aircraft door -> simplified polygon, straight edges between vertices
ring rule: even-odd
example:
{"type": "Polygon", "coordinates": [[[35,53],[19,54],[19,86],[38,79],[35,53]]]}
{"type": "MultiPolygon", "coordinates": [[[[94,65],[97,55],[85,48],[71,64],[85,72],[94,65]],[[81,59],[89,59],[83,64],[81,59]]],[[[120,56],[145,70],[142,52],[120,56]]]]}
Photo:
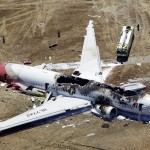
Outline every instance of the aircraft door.
{"type": "Polygon", "coordinates": [[[139,103],[139,111],[143,112],[142,111],[142,106],[144,105],[139,103]]]}
{"type": "Polygon", "coordinates": [[[45,91],[48,92],[49,90],[49,86],[48,88],[49,84],[50,83],[45,83],[45,91]]]}
{"type": "Polygon", "coordinates": [[[142,113],[142,108],[143,104],[139,103],[139,110],[138,119],[140,122],[142,113]]]}

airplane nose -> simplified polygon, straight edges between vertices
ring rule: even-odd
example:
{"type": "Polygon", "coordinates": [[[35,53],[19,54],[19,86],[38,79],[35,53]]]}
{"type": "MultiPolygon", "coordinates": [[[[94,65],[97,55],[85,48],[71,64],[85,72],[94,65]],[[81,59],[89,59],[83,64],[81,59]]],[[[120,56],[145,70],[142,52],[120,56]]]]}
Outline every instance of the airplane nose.
{"type": "Polygon", "coordinates": [[[3,65],[0,65],[0,81],[5,81],[6,72],[5,68],[5,64],[1,64],[3,65]]]}

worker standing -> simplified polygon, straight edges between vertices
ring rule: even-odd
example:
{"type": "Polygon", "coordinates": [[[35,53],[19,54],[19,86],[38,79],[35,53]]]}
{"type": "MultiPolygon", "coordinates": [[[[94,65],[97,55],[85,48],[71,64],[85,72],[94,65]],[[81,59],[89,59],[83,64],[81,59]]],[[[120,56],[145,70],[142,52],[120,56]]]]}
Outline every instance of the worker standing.
{"type": "Polygon", "coordinates": [[[58,31],[57,34],[58,34],[58,38],[60,38],[60,31],[58,31]]]}
{"type": "Polygon", "coordinates": [[[141,30],[139,28],[139,23],[137,26],[137,31],[141,30]]]}

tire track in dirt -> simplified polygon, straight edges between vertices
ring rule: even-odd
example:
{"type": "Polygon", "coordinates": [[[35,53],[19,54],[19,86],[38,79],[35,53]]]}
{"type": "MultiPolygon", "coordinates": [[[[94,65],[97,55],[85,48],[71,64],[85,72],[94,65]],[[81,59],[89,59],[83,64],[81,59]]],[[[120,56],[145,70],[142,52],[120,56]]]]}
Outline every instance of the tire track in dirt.
{"type": "Polygon", "coordinates": [[[20,14],[20,15],[9,18],[6,18],[7,25],[11,25],[19,21],[20,22],[25,19],[29,16],[31,16],[31,14],[36,10],[30,10],[30,11],[23,14],[20,14]]]}
{"type": "MultiPolygon", "coordinates": [[[[27,18],[26,22],[25,20],[22,27],[16,35],[14,39],[13,40],[12,44],[13,46],[16,42],[17,41],[18,41],[20,35],[24,35],[22,34],[24,33],[29,29],[27,28],[28,24],[29,22],[30,24],[31,18],[27,18]]],[[[21,40],[20,39],[20,41],[21,41],[21,40]]]]}
{"type": "MultiPolygon", "coordinates": [[[[38,24],[39,23],[43,23],[43,26],[41,28],[41,35],[43,36],[45,29],[46,26],[48,22],[50,17],[47,15],[52,11],[50,10],[49,9],[49,5],[43,4],[41,1],[40,6],[37,6],[36,9],[36,13],[38,14],[36,18],[36,23],[38,24]]],[[[34,33],[36,29],[36,26],[33,31],[34,33]]]]}
{"type": "MultiPolygon", "coordinates": [[[[110,54],[113,55],[112,44],[113,46],[113,40],[111,39],[115,39],[111,37],[112,33],[112,26],[110,24],[110,20],[112,16],[113,18],[113,14],[109,11],[107,11],[109,10],[105,11],[105,8],[104,11],[105,15],[106,15],[104,19],[105,25],[105,36],[106,34],[105,46],[106,44],[108,49],[106,50],[110,53],[108,54],[112,53],[110,54]]],[[[106,4],[111,11],[111,7],[114,6],[112,4],[112,0],[110,0],[108,3],[107,1],[107,4],[105,0],[103,0],[103,3],[106,3],[106,4]]]]}
{"type": "MultiPolygon", "coordinates": [[[[41,0],[35,1],[37,2],[31,2],[33,1],[29,2],[25,2],[27,1],[21,2],[23,1],[16,2],[12,2],[15,0],[11,0],[13,1],[6,3],[8,4],[4,3],[6,4],[0,4],[0,10],[1,8],[6,9],[13,9],[11,8],[18,9],[19,7],[32,6],[30,5],[34,6],[32,5],[37,5],[41,3],[41,1],[41,0]]],[[[49,4],[52,2],[48,0],[42,0],[42,2],[45,4],[49,4]]]]}
{"type": "Polygon", "coordinates": [[[72,150],[87,149],[94,150],[92,149],[97,150],[105,150],[105,149],[98,147],[93,146],[86,144],[75,143],[67,142],[62,142],[60,143],[56,143],[52,145],[53,148],[68,149],[72,150]]]}
{"type": "MultiPolygon", "coordinates": [[[[137,51],[136,53],[135,51],[136,55],[142,55],[147,54],[144,52],[148,51],[144,48],[148,47],[146,45],[149,40],[147,40],[148,38],[147,39],[149,29],[149,24],[150,26],[149,21],[150,17],[148,12],[146,12],[147,8],[145,8],[145,7],[140,0],[136,1],[137,0],[134,0],[134,6],[133,4],[134,11],[133,13],[131,8],[130,7],[131,13],[131,14],[135,14],[135,38],[136,38],[133,44],[133,49],[134,47],[136,52],[137,51]],[[137,23],[138,24],[140,24],[140,31],[138,32],[136,28],[137,23]]],[[[132,51],[131,52],[132,54],[132,51]]]]}
{"type": "Polygon", "coordinates": [[[140,35],[137,31],[136,26],[138,24],[140,24],[141,27],[141,22],[145,21],[143,20],[143,16],[141,10],[138,9],[140,5],[139,1],[134,1],[135,5],[131,5],[131,3],[129,3],[129,7],[128,5],[130,11],[130,15],[132,19],[133,18],[133,20],[131,20],[131,22],[135,27],[135,38],[132,48],[130,55],[131,56],[137,54],[135,55],[140,55],[141,44],[140,40],[141,42],[142,37],[144,32],[142,31],[140,31],[140,35]],[[137,43],[138,40],[138,45],[137,43]]]}
{"type": "Polygon", "coordinates": [[[104,8],[103,3],[104,3],[102,0],[101,4],[100,2],[101,6],[100,8],[95,0],[92,0],[93,6],[94,12],[95,10],[96,15],[100,16],[100,18],[98,18],[99,23],[103,25],[102,26],[101,30],[105,30],[105,34],[104,32],[102,32],[101,37],[103,37],[105,39],[104,42],[105,47],[108,47],[106,48],[108,52],[109,50],[110,52],[111,46],[110,47],[111,40],[109,36],[109,27],[108,22],[109,22],[106,14],[104,10],[102,9],[104,8]],[[106,40],[107,38],[107,42],[106,40]]]}

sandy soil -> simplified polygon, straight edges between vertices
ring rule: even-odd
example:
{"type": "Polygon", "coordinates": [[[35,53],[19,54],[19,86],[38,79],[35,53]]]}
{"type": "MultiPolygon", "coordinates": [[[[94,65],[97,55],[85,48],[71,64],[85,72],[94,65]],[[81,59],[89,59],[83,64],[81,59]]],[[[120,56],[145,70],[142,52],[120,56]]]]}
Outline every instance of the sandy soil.
{"type": "MultiPolygon", "coordinates": [[[[116,44],[123,25],[131,25],[135,26],[135,38],[131,52],[131,57],[146,56],[150,55],[150,12],[149,8],[150,4],[150,0],[81,0],[62,0],[64,1],[56,0],[0,0],[0,63],[14,62],[17,63],[27,58],[31,59],[34,65],[43,63],[51,63],[64,62],[79,61],[86,27],[90,19],[94,20],[97,43],[100,48],[101,56],[102,59],[115,59],[116,44]],[[51,50],[48,45],[55,43],[59,45],[51,50]],[[136,29],[137,24],[141,24],[139,33],[136,29]],[[57,37],[57,32],[60,31],[60,38],[57,37]],[[5,43],[3,43],[3,36],[5,39],[5,43]]],[[[5,150],[11,149],[12,150],[37,150],[42,149],[47,150],[72,149],[74,150],[85,149],[93,150],[91,149],[127,150],[129,149],[148,150],[150,146],[149,140],[150,136],[150,131],[149,124],[144,124],[140,122],[130,121],[124,121],[114,120],[111,122],[106,122],[96,117],[89,113],[74,116],[52,123],[45,124],[37,127],[28,129],[15,133],[0,137],[0,149],[5,150]],[[70,124],[75,124],[75,127],[70,127],[62,128],[63,125],[67,125],[70,124]],[[104,128],[100,127],[105,123],[109,123],[109,128],[104,128]]],[[[0,87],[0,119],[2,120],[14,116],[31,108],[32,107],[32,103],[29,97],[13,91],[9,88],[7,92],[6,87],[0,87]]],[[[122,82],[126,82],[130,79],[143,77],[144,78],[150,77],[149,68],[150,70],[150,65],[148,62],[138,66],[135,64],[128,64],[121,66],[115,68],[111,76],[107,79],[107,83],[110,83],[118,85],[122,82]]],[[[146,80],[147,92],[150,93],[150,82],[146,80]]]]}

